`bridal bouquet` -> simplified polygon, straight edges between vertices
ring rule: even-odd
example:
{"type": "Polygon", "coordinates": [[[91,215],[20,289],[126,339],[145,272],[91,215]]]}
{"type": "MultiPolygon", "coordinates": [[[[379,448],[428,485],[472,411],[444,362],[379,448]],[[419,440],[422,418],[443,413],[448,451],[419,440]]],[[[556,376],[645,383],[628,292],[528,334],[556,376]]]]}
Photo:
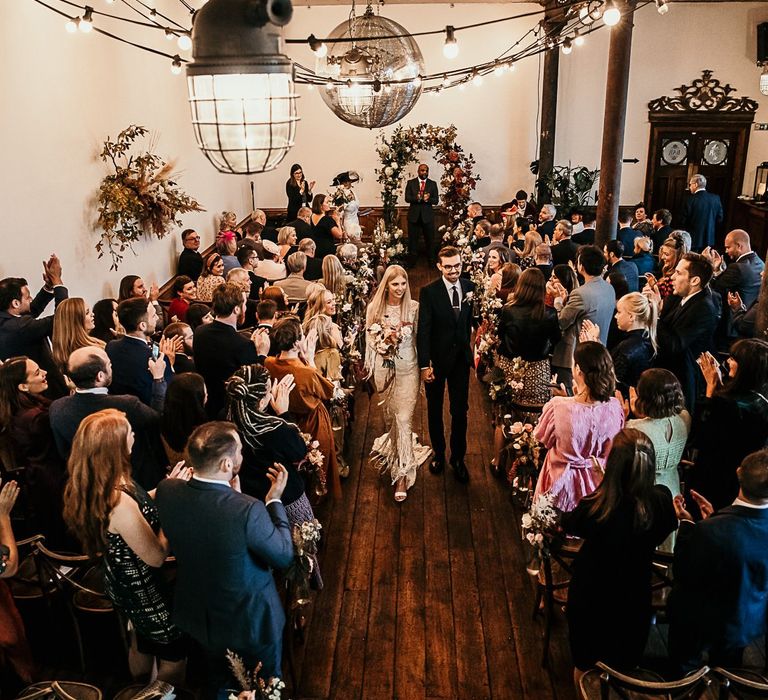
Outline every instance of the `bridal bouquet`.
{"type": "Polygon", "coordinates": [[[530,575],[537,575],[543,560],[549,557],[550,551],[550,540],[557,527],[558,521],[558,511],[553,507],[551,494],[541,494],[533,502],[529,511],[522,516],[521,522],[523,538],[533,549],[532,561],[527,568],[530,575]]]}
{"type": "Polygon", "coordinates": [[[297,465],[297,469],[313,475],[316,480],[315,491],[318,496],[326,495],[327,491],[326,472],[324,467],[325,457],[319,447],[319,442],[310,435],[306,433],[301,433],[307,448],[307,453],[303,460],[297,465]]]}
{"type": "MultiPolygon", "coordinates": [[[[234,652],[227,650],[227,659],[234,677],[240,685],[242,691],[253,691],[251,697],[255,700],[282,700],[282,691],[285,687],[285,683],[276,677],[271,677],[267,683],[257,675],[263,666],[260,662],[252,671],[248,671],[242,658],[234,652]]],[[[234,691],[228,696],[228,700],[237,700],[238,696],[234,691]]]]}
{"type": "Polygon", "coordinates": [[[293,526],[292,537],[294,548],[294,559],[284,573],[285,579],[294,584],[295,594],[292,606],[296,608],[306,605],[310,602],[310,580],[315,564],[315,560],[321,535],[322,526],[317,519],[301,523],[293,526]]]}
{"type": "Polygon", "coordinates": [[[384,321],[381,324],[375,323],[368,327],[369,341],[372,345],[374,350],[382,359],[384,367],[388,369],[394,369],[395,365],[395,358],[399,356],[399,346],[403,339],[409,338],[412,334],[412,323],[405,323],[391,324],[384,321]]]}

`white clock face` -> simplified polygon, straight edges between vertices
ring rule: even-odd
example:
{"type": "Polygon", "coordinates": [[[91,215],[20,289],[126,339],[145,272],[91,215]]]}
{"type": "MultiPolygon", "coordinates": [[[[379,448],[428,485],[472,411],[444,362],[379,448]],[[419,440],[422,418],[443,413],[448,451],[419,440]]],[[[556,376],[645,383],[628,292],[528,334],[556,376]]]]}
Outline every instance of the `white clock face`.
{"type": "Polygon", "coordinates": [[[711,140],[705,144],[703,153],[704,159],[708,165],[722,165],[726,162],[728,154],[728,142],[723,140],[711,140]]]}
{"type": "Polygon", "coordinates": [[[687,142],[684,140],[674,139],[665,142],[662,151],[663,164],[672,165],[679,165],[684,163],[687,158],[687,142]]]}

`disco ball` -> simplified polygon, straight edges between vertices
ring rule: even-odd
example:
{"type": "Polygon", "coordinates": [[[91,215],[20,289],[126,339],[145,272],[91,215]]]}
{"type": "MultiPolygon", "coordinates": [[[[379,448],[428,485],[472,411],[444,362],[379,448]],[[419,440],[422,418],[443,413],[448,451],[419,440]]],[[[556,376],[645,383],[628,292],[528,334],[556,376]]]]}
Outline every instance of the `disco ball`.
{"type": "Polygon", "coordinates": [[[355,126],[377,128],[389,125],[403,118],[415,105],[421,93],[421,75],[424,71],[423,56],[413,37],[398,23],[375,14],[369,6],[363,16],[355,16],[336,27],[329,35],[328,39],[348,39],[341,42],[328,42],[328,56],[318,60],[316,73],[327,78],[326,88],[320,90],[323,100],[339,118],[355,126]],[[398,38],[383,38],[366,41],[356,41],[356,37],[389,37],[394,35],[405,35],[398,38]]]}

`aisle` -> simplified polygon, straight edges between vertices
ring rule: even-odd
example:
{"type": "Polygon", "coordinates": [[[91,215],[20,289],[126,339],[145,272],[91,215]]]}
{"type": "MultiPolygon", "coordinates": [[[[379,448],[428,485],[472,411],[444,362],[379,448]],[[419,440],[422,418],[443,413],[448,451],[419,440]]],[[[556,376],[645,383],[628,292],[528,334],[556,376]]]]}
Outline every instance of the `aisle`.
{"type": "MultiPolygon", "coordinates": [[[[350,451],[351,476],[344,484],[342,500],[326,504],[318,513],[325,525],[326,546],[321,558],[326,587],[313,602],[305,644],[296,651],[299,691],[294,698],[382,699],[440,698],[451,699],[574,698],[563,621],[556,625],[550,654],[553,673],[541,668],[541,620],[532,621],[533,587],[526,572],[518,526],[504,486],[487,469],[493,450],[489,406],[484,388],[473,378],[470,385],[469,443],[467,459],[471,483],[460,486],[449,471],[439,477],[429,473],[425,465],[405,503],[394,503],[391,486],[366,461],[373,440],[384,431],[380,405],[360,396],[350,451]]],[[[416,406],[414,428],[427,444],[426,399],[421,395],[416,406]]],[[[433,277],[421,268],[410,276],[415,299],[418,286],[433,277]]]]}

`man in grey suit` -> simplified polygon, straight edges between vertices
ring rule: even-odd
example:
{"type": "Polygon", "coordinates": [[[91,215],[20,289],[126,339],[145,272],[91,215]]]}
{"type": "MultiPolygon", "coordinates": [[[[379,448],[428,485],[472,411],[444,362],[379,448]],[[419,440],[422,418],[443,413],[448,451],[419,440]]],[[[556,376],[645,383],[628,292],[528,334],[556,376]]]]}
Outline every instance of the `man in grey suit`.
{"type": "Polygon", "coordinates": [[[605,260],[598,246],[586,245],[579,249],[577,261],[577,271],[585,280],[584,284],[569,293],[558,281],[547,283],[555,299],[555,306],[558,311],[559,321],[562,333],[562,339],[555,348],[552,361],[553,372],[557,373],[558,381],[570,387],[572,375],[573,352],[578,341],[583,321],[588,319],[600,327],[600,342],[606,346],[611,319],[615,309],[616,299],[612,286],[601,277],[605,264],[605,260]]]}
{"type": "Polygon", "coordinates": [[[275,285],[283,289],[288,297],[289,303],[293,303],[306,301],[307,295],[307,288],[310,284],[310,280],[305,279],[304,275],[307,265],[307,257],[304,252],[298,251],[288,256],[286,260],[286,265],[288,276],[284,279],[276,281],[275,285]]]}
{"type": "Polygon", "coordinates": [[[285,616],[270,568],[284,569],[292,562],[294,550],[286,511],[280,500],[287,481],[287,469],[277,464],[267,472],[272,485],[264,502],[240,493],[238,473],[242,462],[242,445],[234,424],[220,421],[203,424],[195,430],[188,441],[187,452],[194,475],[189,482],[167,479],[158,486],[156,500],[162,526],[178,565],[173,621],[202,646],[208,658],[208,698],[216,698],[214,691],[228,684],[225,655],[229,649],[242,657],[248,669],[262,662],[261,676],[265,679],[281,675],[281,648],[285,616]]]}

